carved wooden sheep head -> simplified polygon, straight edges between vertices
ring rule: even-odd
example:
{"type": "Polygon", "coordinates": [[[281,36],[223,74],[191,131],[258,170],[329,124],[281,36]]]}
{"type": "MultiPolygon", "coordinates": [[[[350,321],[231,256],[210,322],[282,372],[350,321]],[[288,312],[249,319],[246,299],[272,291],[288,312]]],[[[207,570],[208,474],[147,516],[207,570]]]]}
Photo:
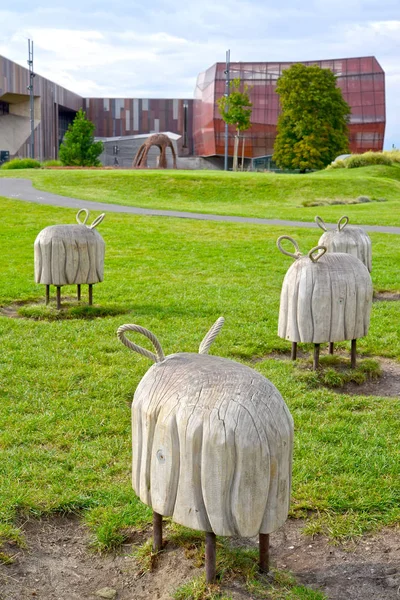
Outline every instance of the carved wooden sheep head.
{"type": "Polygon", "coordinates": [[[126,346],[156,361],[137,386],[132,405],[133,464],[132,482],[134,489],[142,501],[151,506],[156,513],[172,516],[173,520],[188,527],[227,536],[248,536],[272,532],[285,522],[289,510],[293,437],[293,420],[283,399],[272,383],[259,373],[244,365],[225,358],[207,355],[208,350],[224,321],[220,317],[200,344],[199,353],[180,353],[164,356],[160,343],[150,331],[137,325],[124,325],[118,329],[118,337],[126,346]],[[134,331],[144,335],[154,344],[155,354],[134,344],[125,337],[125,331],[134,331]]]}
{"type": "Polygon", "coordinates": [[[372,267],[372,258],[371,241],[367,233],[360,227],[348,226],[349,220],[347,216],[340,217],[336,228],[329,231],[321,217],[316,216],[315,221],[321,229],[325,232],[320,238],[318,244],[326,247],[328,252],[343,252],[357,257],[367,268],[371,273],[372,267]]]}
{"type": "Polygon", "coordinates": [[[278,331],[279,336],[293,342],[305,342],[322,343],[357,339],[367,334],[369,326],[373,290],[370,274],[364,264],[357,257],[344,253],[326,253],[326,247],[318,245],[303,256],[300,251],[297,242],[289,236],[281,236],[277,241],[278,248],[282,253],[296,259],[285,275],[281,292],[278,331]],[[285,238],[293,244],[296,252],[289,252],[282,247],[282,242],[285,238]]]}

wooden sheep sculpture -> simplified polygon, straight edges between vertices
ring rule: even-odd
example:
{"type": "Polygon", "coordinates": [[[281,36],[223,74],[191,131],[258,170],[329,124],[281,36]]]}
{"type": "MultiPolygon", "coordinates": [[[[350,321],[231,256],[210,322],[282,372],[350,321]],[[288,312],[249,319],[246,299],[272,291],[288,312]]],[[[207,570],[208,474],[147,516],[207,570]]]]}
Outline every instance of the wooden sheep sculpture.
{"type": "Polygon", "coordinates": [[[348,217],[344,216],[340,218],[337,224],[337,228],[329,231],[321,217],[316,216],[315,220],[319,227],[325,232],[319,239],[318,245],[326,247],[328,252],[341,252],[353,255],[360,259],[371,273],[372,267],[372,260],[371,241],[368,235],[362,228],[354,226],[347,226],[349,221],[348,217]]]}
{"type": "Polygon", "coordinates": [[[295,240],[288,236],[281,236],[277,241],[278,248],[282,253],[296,259],[285,275],[281,292],[278,331],[279,337],[292,341],[292,359],[296,360],[297,342],[314,343],[314,369],[318,368],[320,343],[330,342],[329,352],[333,354],[333,342],[351,340],[351,367],[356,368],[356,339],[367,335],[369,326],[373,289],[370,275],[365,265],[357,257],[344,253],[326,253],[326,246],[317,246],[303,257],[295,240]],[[294,245],[295,252],[291,253],[282,248],[281,242],[286,238],[294,245]]]}
{"type": "Polygon", "coordinates": [[[88,284],[89,290],[89,305],[93,304],[93,297],[92,284],[103,281],[105,244],[103,238],[94,228],[104,219],[104,212],[96,218],[89,227],[86,223],[89,217],[89,210],[82,209],[77,212],[76,218],[78,225],[56,225],[47,227],[40,232],[35,240],[34,247],[35,282],[46,285],[46,305],[50,299],[50,285],[56,285],[57,309],[61,309],[61,286],[71,284],[77,284],[77,299],[81,299],[81,284],[88,284]],[[86,213],[83,222],[80,218],[81,213],[86,213]]]}
{"type": "Polygon", "coordinates": [[[174,521],[188,527],[206,532],[206,573],[208,583],[215,579],[216,535],[249,537],[259,534],[260,546],[260,569],[268,571],[269,534],[281,526],[287,518],[290,499],[293,434],[293,420],[283,399],[274,385],[261,374],[242,364],[216,356],[208,356],[208,351],[224,321],[221,316],[200,344],[199,353],[177,353],[165,357],[159,342],[150,331],[137,325],[123,325],[118,330],[118,338],[129,348],[146,356],[155,362],[140,382],[134,395],[132,407],[133,464],[132,477],[133,488],[143,502],[152,507],[154,516],[154,549],[160,551],[162,543],[162,516],[171,516],[174,521]],[[155,349],[153,353],[133,343],[124,336],[127,331],[139,332],[151,340],[155,349]]]}
{"type": "Polygon", "coordinates": [[[160,152],[158,164],[158,168],[167,169],[167,161],[166,152],[167,148],[170,148],[173,158],[173,168],[177,169],[176,154],[173,144],[168,136],[164,134],[157,133],[150,136],[145,141],[140,147],[134,159],[132,166],[138,168],[147,168],[147,158],[151,146],[156,146],[159,148],[160,152]]]}

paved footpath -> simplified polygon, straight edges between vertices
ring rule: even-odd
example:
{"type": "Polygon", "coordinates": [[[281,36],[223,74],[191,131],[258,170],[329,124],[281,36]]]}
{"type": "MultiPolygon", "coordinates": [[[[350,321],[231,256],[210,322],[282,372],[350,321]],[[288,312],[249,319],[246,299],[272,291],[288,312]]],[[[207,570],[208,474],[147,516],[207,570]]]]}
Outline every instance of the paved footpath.
{"type": "MultiPolygon", "coordinates": [[[[38,190],[33,187],[31,180],[0,177],[0,195],[13,199],[66,208],[86,208],[90,210],[98,210],[104,212],[125,213],[139,215],[172,217],[211,221],[245,223],[290,227],[313,228],[317,227],[316,223],[284,220],[220,215],[142,208],[82,200],[58,195],[38,190]]],[[[384,226],[376,226],[360,225],[367,231],[396,234],[400,234],[400,227],[384,226]]]]}

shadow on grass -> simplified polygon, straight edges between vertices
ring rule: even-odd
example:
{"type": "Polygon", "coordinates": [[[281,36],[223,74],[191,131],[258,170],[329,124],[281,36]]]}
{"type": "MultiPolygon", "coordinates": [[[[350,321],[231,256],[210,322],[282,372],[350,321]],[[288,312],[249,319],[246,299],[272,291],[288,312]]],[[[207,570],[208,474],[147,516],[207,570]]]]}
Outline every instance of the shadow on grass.
{"type": "Polygon", "coordinates": [[[107,304],[100,306],[90,306],[83,304],[68,302],[63,302],[61,309],[57,310],[54,306],[41,304],[29,304],[21,306],[7,307],[1,312],[7,316],[17,318],[24,318],[39,321],[54,321],[80,319],[87,320],[91,320],[97,318],[113,317],[119,315],[129,313],[129,308],[121,305],[113,305],[107,304]]]}

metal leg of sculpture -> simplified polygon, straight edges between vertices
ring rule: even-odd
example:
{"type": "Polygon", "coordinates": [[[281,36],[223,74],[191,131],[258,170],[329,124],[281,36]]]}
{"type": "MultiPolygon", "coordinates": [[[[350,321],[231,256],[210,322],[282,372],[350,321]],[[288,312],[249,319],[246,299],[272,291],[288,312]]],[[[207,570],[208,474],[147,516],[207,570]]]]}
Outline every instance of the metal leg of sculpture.
{"type": "Polygon", "coordinates": [[[165,147],[158,147],[160,148],[159,167],[159,168],[166,169],[167,167],[166,151],[165,147]]]}
{"type": "Polygon", "coordinates": [[[269,534],[263,534],[259,533],[259,568],[261,572],[265,573],[269,573],[269,534]]]}
{"type": "Polygon", "coordinates": [[[208,583],[214,583],[216,576],[216,535],[212,532],[206,532],[205,539],[205,559],[206,581],[208,583]]]}
{"type": "Polygon", "coordinates": [[[149,147],[145,147],[140,163],[138,166],[141,168],[146,168],[147,166],[147,160],[149,149],[149,147]]]}
{"type": "Polygon", "coordinates": [[[50,301],[50,285],[46,285],[46,289],[45,304],[48,305],[50,301]]]}
{"type": "Polygon", "coordinates": [[[291,353],[291,360],[296,360],[297,356],[297,342],[292,342],[291,353]]]}
{"type": "Polygon", "coordinates": [[[335,343],[331,342],[329,344],[329,354],[332,355],[334,354],[334,344],[335,343]]]}
{"type": "Polygon", "coordinates": [[[153,552],[157,552],[161,551],[163,542],[162,539],[162,515],[156,512],[153,512],[153,552]]]}
{"type": "Polygon", "coordinates": [[[89,297],[89,301],[88,302],[89,306],[92,306],[93,302],[93,286],[92,284],[88,284],[89,297]]]}
{"type": "Polygon", "coordinates": [[[314,344],[314,349],[313,366],[313,370],[317,370],[319,365],[319,364],[320,344],[314,344]]]}
{"type": "Polygon", "coordinates": [[[356,368],[356,353],[357,341],[358,340],[355,339],[351,340],[351,368],[354,369],[356,368]]]}
{"type": "Polygon", "coordinates": [[[80,301],[81,299],[81,285],[79,284],[77,284],[77,300],[80,301]]]}
{"type": "Polygon", "coordinates": [[[135,158],[133,162],[133,167],[137,167],[141,165],[140,164],[143,154],[145,146],[145,144],[142,144],[139,149],[135,158]]]}
{"type": "Polygon", "coordinates": [[[173,168],[176,169],[177,169],[177,165],[176,156],[175,150],[173,145],[172,142],[170,146],[173,158],[173,168]]]}
{"type": "Polygon", "coordinates": [[[57,310],[60,310],[61,308],[61,286],[56,286],[56,294],[57,310]]]}

